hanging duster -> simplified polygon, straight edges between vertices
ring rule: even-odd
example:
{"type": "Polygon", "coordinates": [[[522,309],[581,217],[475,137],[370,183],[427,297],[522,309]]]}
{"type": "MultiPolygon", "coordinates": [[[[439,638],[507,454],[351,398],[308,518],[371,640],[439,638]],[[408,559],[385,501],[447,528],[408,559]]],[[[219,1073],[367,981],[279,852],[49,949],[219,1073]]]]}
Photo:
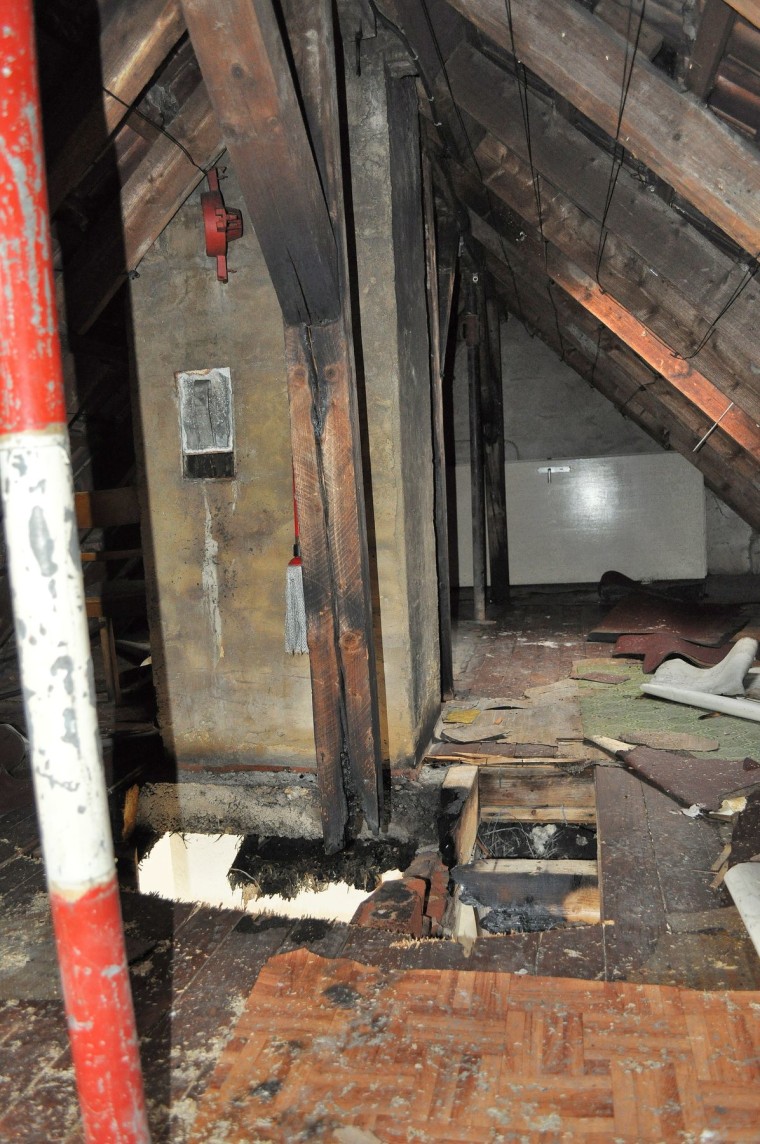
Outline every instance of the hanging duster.
{"type": "Polygon", "coordinates": [[[294,483],[293,487],[294,535],[293,557],[286,568],[285,647],[289,654],[308,654],[306,617],[298,514],[294,483]]]}

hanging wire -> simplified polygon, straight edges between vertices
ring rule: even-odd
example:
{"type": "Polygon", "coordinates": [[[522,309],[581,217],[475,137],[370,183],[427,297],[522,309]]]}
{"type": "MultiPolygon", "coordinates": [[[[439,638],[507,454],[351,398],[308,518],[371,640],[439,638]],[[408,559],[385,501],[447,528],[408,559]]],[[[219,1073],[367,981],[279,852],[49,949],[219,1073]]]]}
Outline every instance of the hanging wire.
{"type": "Polygon", "coordinates": [[[523,62],[518,59],[515,43],[511,0],[505,0],[505,6],[512,53],[514,59],[516,80],[526,141],[527,152],[535,200],[540,235],[544,259],[544,267],[547,278],[547,293],[551,304],[560,345],[561,361],[566,359],[565,347],[548,264],[548,243],[544,231],[543,209],[541,196],[540,175],[534,165],[529,103],[527,70],[523,62]]]}
{"type": "Polygon", "coordinates": [[[608,234],[606,222],[614,195],[620,171],[624,162],[625,150],[619,140],[626,105],[643,26],[647,0],[641,0],[637,28],[631,51],[631,30],[633,21],[635,0],[630,0],[625,41],[625,51],[621,89],[612,156],[612,161],[601,222],[597,252],[595,278],[601,289],[600,271],[608,234]]]}
{"type": "Polygon", "coordinates": [[[673,354],[673,356],[680,357],[685,361],[689,361],[696,357],[704,348],[714,333],[720,321],[741,296],[756,276],[760,267],[760,251],[746,267],[744,277],[740,284],[735,288],[731,296],[716,316],[710,323],[707,329],[694,349],[686,355],[673,354]]]}
{"type": "Polygon", "coordinates": [[[160,124],[140,110],[136,105],[130,104],[104,86],[102,86],[103,92],[120,104],[130,112],[135,114],[162,134],[180,149],[193,166],[205,176],[210,168],[206,169],[200,166],[194,159],[190,152],[179,140],[160,124]]]}

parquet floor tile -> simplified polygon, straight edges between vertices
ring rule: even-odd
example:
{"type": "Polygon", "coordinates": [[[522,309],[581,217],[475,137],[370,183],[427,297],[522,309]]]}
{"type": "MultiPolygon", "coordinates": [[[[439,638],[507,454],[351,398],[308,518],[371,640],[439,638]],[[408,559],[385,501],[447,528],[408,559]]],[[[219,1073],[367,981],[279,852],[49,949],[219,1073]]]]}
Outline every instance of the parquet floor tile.
{"type": "Polygon", "coordinates": [[[199,1143],[334,1141],[338,1144],[485,1142],[607,1141],[611,1144],[760,1142],[760,992],[702,993],[672,987],[534,977],[489,972],[386,970],[345,960],[325,960],[303,949],[272,958],[262,971],[235,1030],[200,1101],[191,1139],[199,1143]]]}

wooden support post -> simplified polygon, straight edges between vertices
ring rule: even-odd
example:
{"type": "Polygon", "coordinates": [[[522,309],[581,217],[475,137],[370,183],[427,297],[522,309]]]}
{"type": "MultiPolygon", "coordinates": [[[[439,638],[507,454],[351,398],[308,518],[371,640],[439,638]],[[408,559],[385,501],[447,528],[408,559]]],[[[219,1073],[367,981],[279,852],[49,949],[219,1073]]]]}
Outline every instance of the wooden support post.
{"type": "Polygon", "coordinates": [[[505,461],[504,418],[499,307],[493,294],[484,290],[482,312],[486,319],[485,335],[482,339],[483,353],[486,368],[481,381],[487,524],[490,579],[490,600],[497,605],[509,601],[509,582],[505,461]]]}
{"type": "Polygon", "coordinates": [[[379,829],[382,800],[382,764],[359,417],[353,344],[339,121],[334,32],[330,0],[318,0],[308,5],[286,0],[282,6],[308,128],[335,237],[341,293],[341,313],[335,323],[286,329],[296,487],[301,514],[302,546],[310,651],[312,630],[318,630],[325,658],[312,664],[315,735],[321,735],[325,755],[320,761],[323,823],[329,819],[330,841],[325,831],[326,848],[337,849],[337,829],[346,799],[349,812],[357,802],[371,830],[379,829]],[[336,756],[336,702],[343,724],[344,750],[336,756]],[[306,379],[309,395],[302,392],[294,406],[294,365],[301,387],[306,379]],[[316,559],[311,560],[310,537],[317,540],[316,559]],[[304,504],[310,520],[303,521],[304,504]]]}
{"type": "Polygon", "coordinates": [[[715,77],[734,25],[736,13],[724,0],[706,0],[692,52],[686,77],[686,85],[698,98],[707,99],[714,84],[715,77]]]}
{"type": "Polygon", "coordinates": [[[434,502],[438,591],[439,641],[441,697],[445,700],[453,698],[453,654],[452,647],[446,468],[440,316],[438,289],[438,267],[435,222],[435,209],[431,168],[429,158],[423,153],[423,180],[427,299],[430,352],[432,434],[434,478],[434,502]]]}
{"type": "Polygon", "coordinates": [[[478,309],[478,289],[480,273],[468,267],[464,274],[466,288],[465,339],[467,347],[469,403],[471,495],[472,516],[473,580],[474,618],[477,622],[486,619],[486,556],[485,497],[483,454],[483,433],[481,399],[480,355],[481,324],[478,309]]]}

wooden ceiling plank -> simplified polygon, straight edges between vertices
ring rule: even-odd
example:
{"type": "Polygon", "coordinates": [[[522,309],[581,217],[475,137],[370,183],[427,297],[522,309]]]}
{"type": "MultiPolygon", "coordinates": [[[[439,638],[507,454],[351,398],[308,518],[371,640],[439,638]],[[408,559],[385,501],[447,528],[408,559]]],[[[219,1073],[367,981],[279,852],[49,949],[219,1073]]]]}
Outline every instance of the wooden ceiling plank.
{"type": "MultiPolygon", "coordinates": [[[[742,268],[651,192],[624,166],[620,171],[605,222],[607,229],[623,238],[658,274],[665,277],[696,305],[704,305],[707,312],[723,294],[729,295],[742,278],[742,268]]],[[[535,169],[565,194],[591,218],[602,221],[609,184],[611,161],[610,155],[572,126],[529,89],[527,97],[531,136],[531,155],[535,169]]],[[[447,70],[457,104],[499,141],[528,162],[528,152],[519,91],[515,79],[475,49],[464,43],[448,58],[447,70]]]]}
{"type": "Polygon", "coordinates": [[[282,38],[271,0],[251,4],[249,0],[183,0],[183,9],[201,71],[231,157],[286,322],[290,324],[332,322],[341,312],[337,249],[328,211],[282,38]]]}
{"type": "MultiPolygon", "coordinates": [[[[676,353],[690,360],[751,417],[760,418],[760,386],[753,384],[754,344],[746,335],[738,344],[726,336],[724,326],[719,337],[714,337],[692,358],[706,325],[705,316],[693,306],[661,275],[648,266],[634,251],[615,235],[608,234],[598,272],[598,283],[636,317],[640,319],[676,353]]],[[[541,223],[543,234],[588,274],[597,279],[599,227],[562,194],[543,182],[541,196],[541,223]]],[[[539,226],[536,198],[530,169],[504,147],[487,137],[476,150],[486,183],[498,196],[534,226],[539,226]]]]}
{"type": "Polygon", "coordinates": [[[172,124],[172,134],[193,155],[193,163],[171,139],[161,135],[122,188],[120,201],[115,201],[65,268],[69,328],[73,334],[83,334],[159,236],[179,208],[203,177],[203,168],[209,168],[224,150],[217,120],[202,84],[190,98],[172,124]],[[114,225],[115,215],[120,215],[121,225],[114,225]]]}
{"type": "Polygon", "coordinates": [[[733,8],[723,0],[706,0],[692,51],[686,76],[687,87],[701,100],[707,98],[714,84],[717,71],[724,53],[734,25],[736,14],[733,8]]]}
{"type": "MultiPolygon", "coordinates": [[[[680,93],[668,79],[644,58],[638,57],[633,68],[620,131],[620,143],[668,183],[754,257],[760,250],[760,164],[753,149],[716,121],[708,109],[689,95],[680,93]]],[[[560,0],[511,0],[516,57],[614,139],[620,102],[626,46],[624,39],[579,6],[560,0]]],[[[450,4],[503,49],[513,50],[504,0],[449,0],[450,4]]]]}
{"type": "Polygon", "coordinates": [[[77,184],[108,138],[129,112],[131,106],[186,30],[178,0],[132,0],[128,3],[111,5],[101,31],[101,49],[102,89],[72,131],[61,137],[48,169],[48,192],[51,212],[55,212],[65,197],[77,184]]]}

